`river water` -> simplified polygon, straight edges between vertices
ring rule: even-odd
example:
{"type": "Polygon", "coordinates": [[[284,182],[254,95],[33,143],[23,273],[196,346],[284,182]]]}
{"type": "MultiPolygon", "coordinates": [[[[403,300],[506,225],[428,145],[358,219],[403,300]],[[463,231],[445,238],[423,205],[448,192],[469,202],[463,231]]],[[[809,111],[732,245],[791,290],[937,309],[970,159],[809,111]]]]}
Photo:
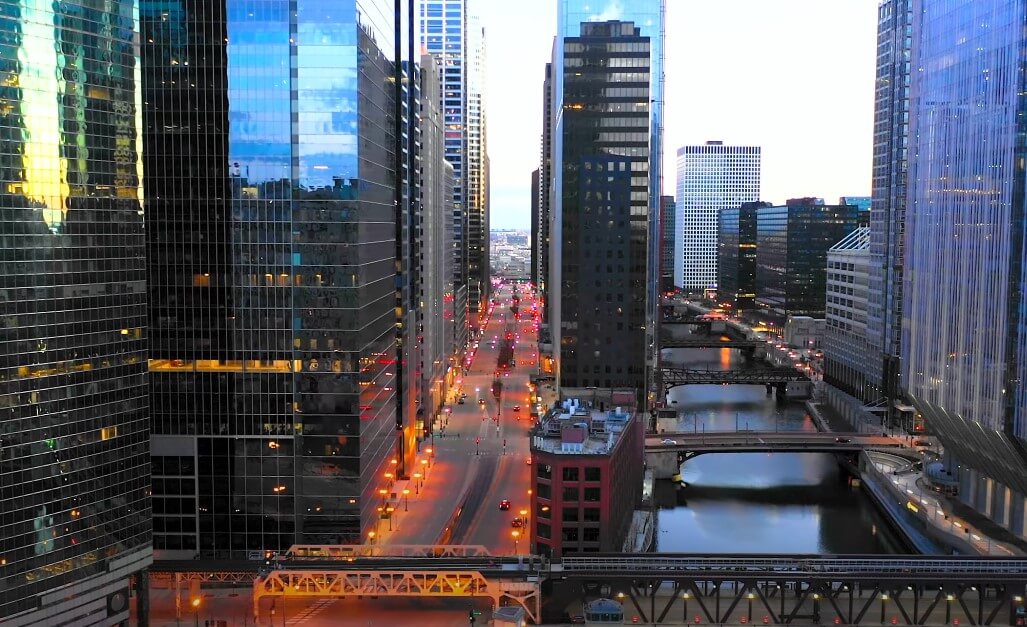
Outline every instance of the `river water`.
{"type": "MultiPolygon", "coordinates": [[[[718,553],[795,553],[850,554],[900,553],[906,550],[868,496],[860,489],[849,486],[833,455],[818,453],[737,453],[700,455],[682,465],[682,475],[688,487],[679,487],[667,481],[656,482],[658,552],[718,553]]],[[[816,430],[801,402],[779,402],[761,386],[728,385],[724,386],[683,386],[670,390],[671,406],[680,412],[677,424],[661,421],[660,428],[669,431],[728,431],[738,429],[767,430],[816,430]]],[[[664,353],[665,359],[692,368],[728,369],[747,367],[739,351],[728,349],[674,349],[664,353]]]]}

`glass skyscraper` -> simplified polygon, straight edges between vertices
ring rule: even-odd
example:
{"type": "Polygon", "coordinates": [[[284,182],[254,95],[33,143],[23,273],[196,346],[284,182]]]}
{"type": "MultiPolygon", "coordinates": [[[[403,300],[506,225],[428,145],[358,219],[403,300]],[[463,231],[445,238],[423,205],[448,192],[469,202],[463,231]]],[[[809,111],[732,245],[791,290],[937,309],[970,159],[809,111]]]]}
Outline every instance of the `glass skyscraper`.
{"type": "Polygon", "coordinates": [[[128,577],[144,570],[152,560],[149,485],[149,448],[146,349],[145,248],[141,191],[139,66],[135,1],[8,0],[0,5],[0,328],[0,556],[0,623],[6,625],[113,624],[128,620],[128,577]]]}
{"type": "Polygon", "coordinates": [[[718,216],[717,251],[717,270],[718,302],[726,303],[738,310],[749,310],[755,307],[757,262],[757,210],[762,207],[771,207],[770,203],[758,202],[742,203],[739,207],[725,208],[720,211],[718,216]]]}
{"type": "Polygon", "coordinates": [[[396,280],[407,218],[395,208],[410,195],[397,180],[397,154],[403,153],[405,81],[399,74],[392,0],[170,0],[142,4],[146,190],[153,460],[154,543],[160,557],[245,558],[301,542],[359,542],[376,522],[384,472],[403,465],[413,442],[411,377],[402,371],[396,310],[409,304],[411,287],[396,280]]]}
{"type": "Polygon", "coordinates": [[[911,34],[912,26],[912,0],[884,0],[878,9],[873,159],[869,254],[870,258],[870,293],[876,295],[867,302],[866,336],[870,352],[863,360],[866,402],[875,402],[884,397],[894,401],[898,392],[904,235],[906,196],[911,34]]]}
{"type": "Polygon", "coordinates": [[[930,428],[939,436],[949,457],[949,470],[959,478],[959,498],[1018,535],[1027,537],[1027,466],[1024,449],[1027,427],[1027,251],[1025,244],[1025,178],[1027,101],[1023,98],[1027,51],[1023,24],[1027,21],[1027,3],[1023,0],[919,0],[913,3],[913,48],[909,140],[909,185],[906,209],[906,244],[903,280],[902,383],[930,428]]]}
{"type": "Polygon", "coordinates": [[[717,286],[717,253],[718,215],[721,210],[739,207],[742,203],[759,201],[760,195],[761,148],[757,146],[729,146],[720,141],[709,141],[704,144],[683,146],[677,150],[677,172],[675,254],[674,280],[677,285],[688,291],[700,291],[717,286]]]}
{"type": "MultiPolygon", "coordinates": [[[[453,195],[458,218],[455,236],[458,259],[456,270],[456,313],[471,326],[475,326],[479,312],[487,302],[489,290],[489,235],[487,161],[485,140],[484,91],[485,36],[476,9],[476,0],[421,0],[419,11],[421,45],[436,59],[443,101],[443,116],[446,127],[445,142],[445,159],[453,165],[458,183],[453,195]]],[[[457,338],[461,346],[466,345],[466,335],[457,338]]]]}
{"type": "MultiPolygon", "coordinates": [[[[557,37],[553,56],[552,143],[552,260],[548,285],[552,341],[558,352],[559,386],[633,387],[651,397],[659,354],[657,336],[660,276],[660,212],[662,145],[664,0],[641,0],[627,4],[613,0],[559,0],[557,18],[557,37]],[[583,263],[584,255],[607,254],[591,244],[583,230],[572,230],[575,222],[587,223],[585,216],[574,214],[584,209],[582,201],[601,192],[613,199],[601,211],[628,212],[623,216],[610,214],[613,229],[617,229],[627,274],[617,277],[617,264],[603,260],[601,274],[595,275],[596,258],[583,263]],[[638,342],[623,351],[600,349],[575,344],[579,338],[592,338],[592,324],[613,324],[601,334],[616,332],[616,319],[595,318],[589,305],[614,311],[626,330],[644,329],[644,333],[618,336],[618,342],[638,342]],[[596,169],[591,176],[580,175],[587,167],[608,169],[616,168],[603,177],[617,190],[588,186],[601,183],[596,169]],[[584,64],[593,83],[576,76],[577,68],[568,69],[568,59],[584,64]],[[605,23],[630,25],[631,32],[587,26],[605,23]],[[605,300],[617,293],[626,298],[623,304],[605,300]],[[609,123],[612,130],[600,132],[595,126],[609,123]],[[601,354],[618,354],[615,364],[601,354]],[[610,37],[625,39],[619,41],[591,41],[610,37]],[[604,92],[595,86],[613,82],[604,92]],[[565,355],[573,357],[564,370],[565,355]],[[569,43],[571,37],[589,41],[569,43]],[[596,65],[603,57],[608,66],[596,65]],[[598,305],[589,296],[602,299],[598,305]]],[[[593,211],[601,210],[596,196],[593,211]]],[[[589,228],[599,228],[594,220],[589,228]]]]}

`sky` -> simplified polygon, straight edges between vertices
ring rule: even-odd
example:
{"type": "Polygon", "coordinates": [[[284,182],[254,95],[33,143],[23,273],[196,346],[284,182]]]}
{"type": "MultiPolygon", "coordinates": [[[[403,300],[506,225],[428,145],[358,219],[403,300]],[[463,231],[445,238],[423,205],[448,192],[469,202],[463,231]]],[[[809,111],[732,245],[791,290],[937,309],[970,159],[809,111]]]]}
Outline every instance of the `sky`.
{"type": "MultiPolygon", "coordinates": [[[[676,148],[709,140],[762,147],[762,199],[777,203],[793,197],[816,196],[833,203],[841,196],[870,196],[877,0],[667,0],[663,194],[673,195],[676,187],[676,148]]],[[[556,26],[556,0],[479,0],[487,47],[486,113],[487,117],[487,148],[491,163],[491,228],[530,228],[530,173],[538,167],[542,118],[542,86],[545,64],[550,58],[556,26]]]]}

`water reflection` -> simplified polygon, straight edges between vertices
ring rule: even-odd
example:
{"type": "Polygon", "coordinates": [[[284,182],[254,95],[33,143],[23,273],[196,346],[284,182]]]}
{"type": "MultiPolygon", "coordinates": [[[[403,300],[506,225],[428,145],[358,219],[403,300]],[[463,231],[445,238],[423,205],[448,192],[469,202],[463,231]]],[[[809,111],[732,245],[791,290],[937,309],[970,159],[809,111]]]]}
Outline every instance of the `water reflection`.
{"type": "MultiPolygon", "coordinates": [[[[703,455],[689,461],[681,468],[687,487],[681,488],[664,481],[655,489],[658,508],[657,550],[665,552],[726,553],[882,553],[905,552],[902,546],[868,497],[861,490],[849,486],[834,457],[828,454],[744,453],[703,455]]],[[[816,431],[802,403],[780,403],[761,386],[726,386],[685,386],[672,390],[671,397],[681,416],[677,421],[661,421],[659,427],[667,431],[721,431],[739,429],[791,431],[816,431]]],[[[746,367],[737,351],[727,349],[671,350],[670,360],[696,368],[746,367]]]]}

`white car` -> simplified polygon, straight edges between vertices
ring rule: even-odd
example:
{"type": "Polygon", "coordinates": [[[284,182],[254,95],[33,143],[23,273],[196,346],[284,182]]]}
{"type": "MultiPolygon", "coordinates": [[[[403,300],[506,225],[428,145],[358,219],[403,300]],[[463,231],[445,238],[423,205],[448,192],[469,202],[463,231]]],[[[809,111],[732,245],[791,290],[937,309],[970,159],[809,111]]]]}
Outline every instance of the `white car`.
{"type": "Polygon", "coordinates": [[[660,442],[665,445],[676,445],[677,443],[675,440],[671,439],[664,439],[660,442]]]}

